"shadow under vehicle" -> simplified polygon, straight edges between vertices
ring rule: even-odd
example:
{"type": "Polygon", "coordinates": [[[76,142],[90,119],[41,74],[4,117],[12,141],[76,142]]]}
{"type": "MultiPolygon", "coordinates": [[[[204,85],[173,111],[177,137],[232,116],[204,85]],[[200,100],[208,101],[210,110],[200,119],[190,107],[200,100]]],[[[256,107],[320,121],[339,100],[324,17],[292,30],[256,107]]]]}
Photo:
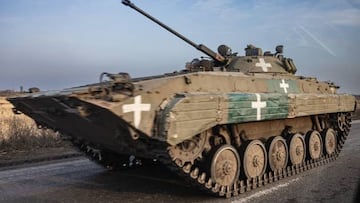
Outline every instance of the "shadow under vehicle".
{"type": "Polygon", "coordinates": [[[276,46],[276,53],[266,52],[252,45],[247,45],[245,56],[239,56],[226,45],[220,45],[216,52],[201,44],[196,44],[148,14],[127,0],[122,3],[139,12],[208,56],[210,59],[196,59],[186,65],[186,69],[175,73],[131,79],[128,73],[109,74],[105,73],[101,74],[100,83],[53,92],[40,92],[8,99],[16,108],[34,119],[38,125],[56,130],[69,137],[75,145],[87,153],[92,159],[109,168],[121,167],[125,157],[132,155],[143,158],[155,158],[200,189],[216,195],[229,197],[237,195],[288,176],[294,175],[336,159],[349,133],[351,119],[350,114],[355,108],[355,98],[351,95],[335,93],[339,87],[329,82],[322,82],[314,78],[296,76],[296,67],[292,59],[284,57],[282,46],[276,46]]]}

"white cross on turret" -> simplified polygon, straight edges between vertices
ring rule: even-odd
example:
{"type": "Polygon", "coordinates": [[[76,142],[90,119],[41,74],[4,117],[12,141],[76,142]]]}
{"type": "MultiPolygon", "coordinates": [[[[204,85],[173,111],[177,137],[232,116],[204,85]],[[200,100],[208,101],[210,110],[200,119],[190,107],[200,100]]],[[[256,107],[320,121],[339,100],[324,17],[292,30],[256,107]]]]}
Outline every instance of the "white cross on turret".
{"type": "Polygon", "coordinates": [[[151,104],[142,104],[141,101],[141,95],[139,95],[134,98],[134,104],[127,104],[122,106],[123,112],[124,113],[135,112],[133,113],[134,119],[134,125],[137,129],[141,121],[141,112],[144,111],[150,111],[151,107],[151,104]]]}
{"type": "Polygon", "coordinates": [[[282,78],[282,82],[280,84],[280,88],[283,88],[285,93],[288,93],[287,88],[289,88],[289,84],[284,82],[286,81],[283,79],[282,78]]]}
{"type": "Polygon", "coordinates": [[[261,67],[264,72],[268,72],[268,68],[272,67],[273,66],[269,63],[266,63],[264,59],[265,58],[259,58],[259,63],[256,63],[255,66],[257,67],[261,67]]]}
{"type": "Polygon", "coordinates": [[[260,94],[256,94],[257,101],[255,102],[251,102],[252,108],[256,108],[257,112],[257,120],[260,120],[261,118],[261,108],[265,108],[266,106],[266,101],[262,102],[261,103],[261,99],[260,94]]]}

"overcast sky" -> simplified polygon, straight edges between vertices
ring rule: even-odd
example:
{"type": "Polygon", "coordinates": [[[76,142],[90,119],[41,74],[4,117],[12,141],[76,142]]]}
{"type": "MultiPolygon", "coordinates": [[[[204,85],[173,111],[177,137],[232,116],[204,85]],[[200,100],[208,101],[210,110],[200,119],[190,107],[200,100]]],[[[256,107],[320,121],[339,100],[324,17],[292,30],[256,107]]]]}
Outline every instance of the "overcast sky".
{"type": "MultiPolygon", "coordinates": [[[[100,72],[128,72],[132,77],[147,76],[183,69],[185,62],[204,55],[128,7],[123,6],[120,0],[0,0],[0,89],[9,89],[18,90],[20,86],[27,88],[35,86],[43,90],[59,89],[97,82],[100,72]]],[[[253,44],[266,50],[274,51],[276,45],[281,44],[285,45],[285,56],[293,58],[298,68],[297,75],[312,76],[324,81],[331,80],[341,87],[341,92],[360,94],[360,0],[272,0],[153,0],[131,0],[134,4],[151,14],[189,38],[198,44],[202,43],[215,50],[219,44],[226,44],[243,56],[246,44],[253,44]]]]}

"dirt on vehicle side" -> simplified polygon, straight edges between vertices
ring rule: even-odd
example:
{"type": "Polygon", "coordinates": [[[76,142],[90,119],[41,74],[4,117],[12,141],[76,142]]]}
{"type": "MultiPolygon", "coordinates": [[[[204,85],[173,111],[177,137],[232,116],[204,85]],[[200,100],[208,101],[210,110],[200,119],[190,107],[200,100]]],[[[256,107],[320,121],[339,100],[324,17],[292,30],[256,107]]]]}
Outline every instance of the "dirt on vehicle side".
{"type": "Polygon", "coordinates": [[[283,45],[276,46],[274,54],[249,44],[245,49],[245,55],[239,56],[226,45],[220,45],[216,52],[202,44],[196,44],[162,23],[127,0],[122,3],[134,9],[208,56],[208,58],[195,59],[187,63],[184,69],[173,73],[132,79],[128,73],[102,73],[98,83],[57,91],[35,93],[16,97],[8,98],[15,108],[33,118],[37,124],[61,132],[92,159],[108,168],[116,169],[131,155],[143,158],[156,159],[202,190],[215,195],[230,197],[246,192],[261,186],[335,160],[340,152],[349,133],[351,125],[351,114],[356,108],[355,96],[337,93],[338,86],[331,82],[323,82],[311,77],[296,76],[297,68],[293,60],[284,56],[283,45]]]}

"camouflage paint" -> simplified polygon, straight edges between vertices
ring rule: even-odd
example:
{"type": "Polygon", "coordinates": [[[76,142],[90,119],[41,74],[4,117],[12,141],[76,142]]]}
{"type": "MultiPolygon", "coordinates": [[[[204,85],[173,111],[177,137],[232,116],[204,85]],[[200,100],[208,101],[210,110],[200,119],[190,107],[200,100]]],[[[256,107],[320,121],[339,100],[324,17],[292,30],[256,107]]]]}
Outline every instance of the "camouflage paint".
{"type": "Polygon", "coordinates": [[[245,122],[261,120],[280,119],[288,117],[289,103],[287,94],[282,94],[272,93],[266,94],[262,93],[256,94],[250,94],[246,93],[242,94],[230,93],[232,94],[228,94],[229,101],[228,112],[229,123],[245,122]],[[263,104],[262,107],[256,108],[256,104],[263,104]],[[260,112],[260,118],[258,119],[257,117],[260,112]],[[259,95],[259,97],[256,96],[259,95]]]}
{"type": "Polygon", "coordinates": [[[280,79],[278,80],[267,80],[268,91],[271,92],[288,94],[291,93],[299,93],[299,89],[298,84],[297,82],[293,80],[280,79]],[[285,87],[283,86],[287,86],[287,88],[283,88],[285,87]],[[284,90],[286,89],[286,91],[284,90]]]}

